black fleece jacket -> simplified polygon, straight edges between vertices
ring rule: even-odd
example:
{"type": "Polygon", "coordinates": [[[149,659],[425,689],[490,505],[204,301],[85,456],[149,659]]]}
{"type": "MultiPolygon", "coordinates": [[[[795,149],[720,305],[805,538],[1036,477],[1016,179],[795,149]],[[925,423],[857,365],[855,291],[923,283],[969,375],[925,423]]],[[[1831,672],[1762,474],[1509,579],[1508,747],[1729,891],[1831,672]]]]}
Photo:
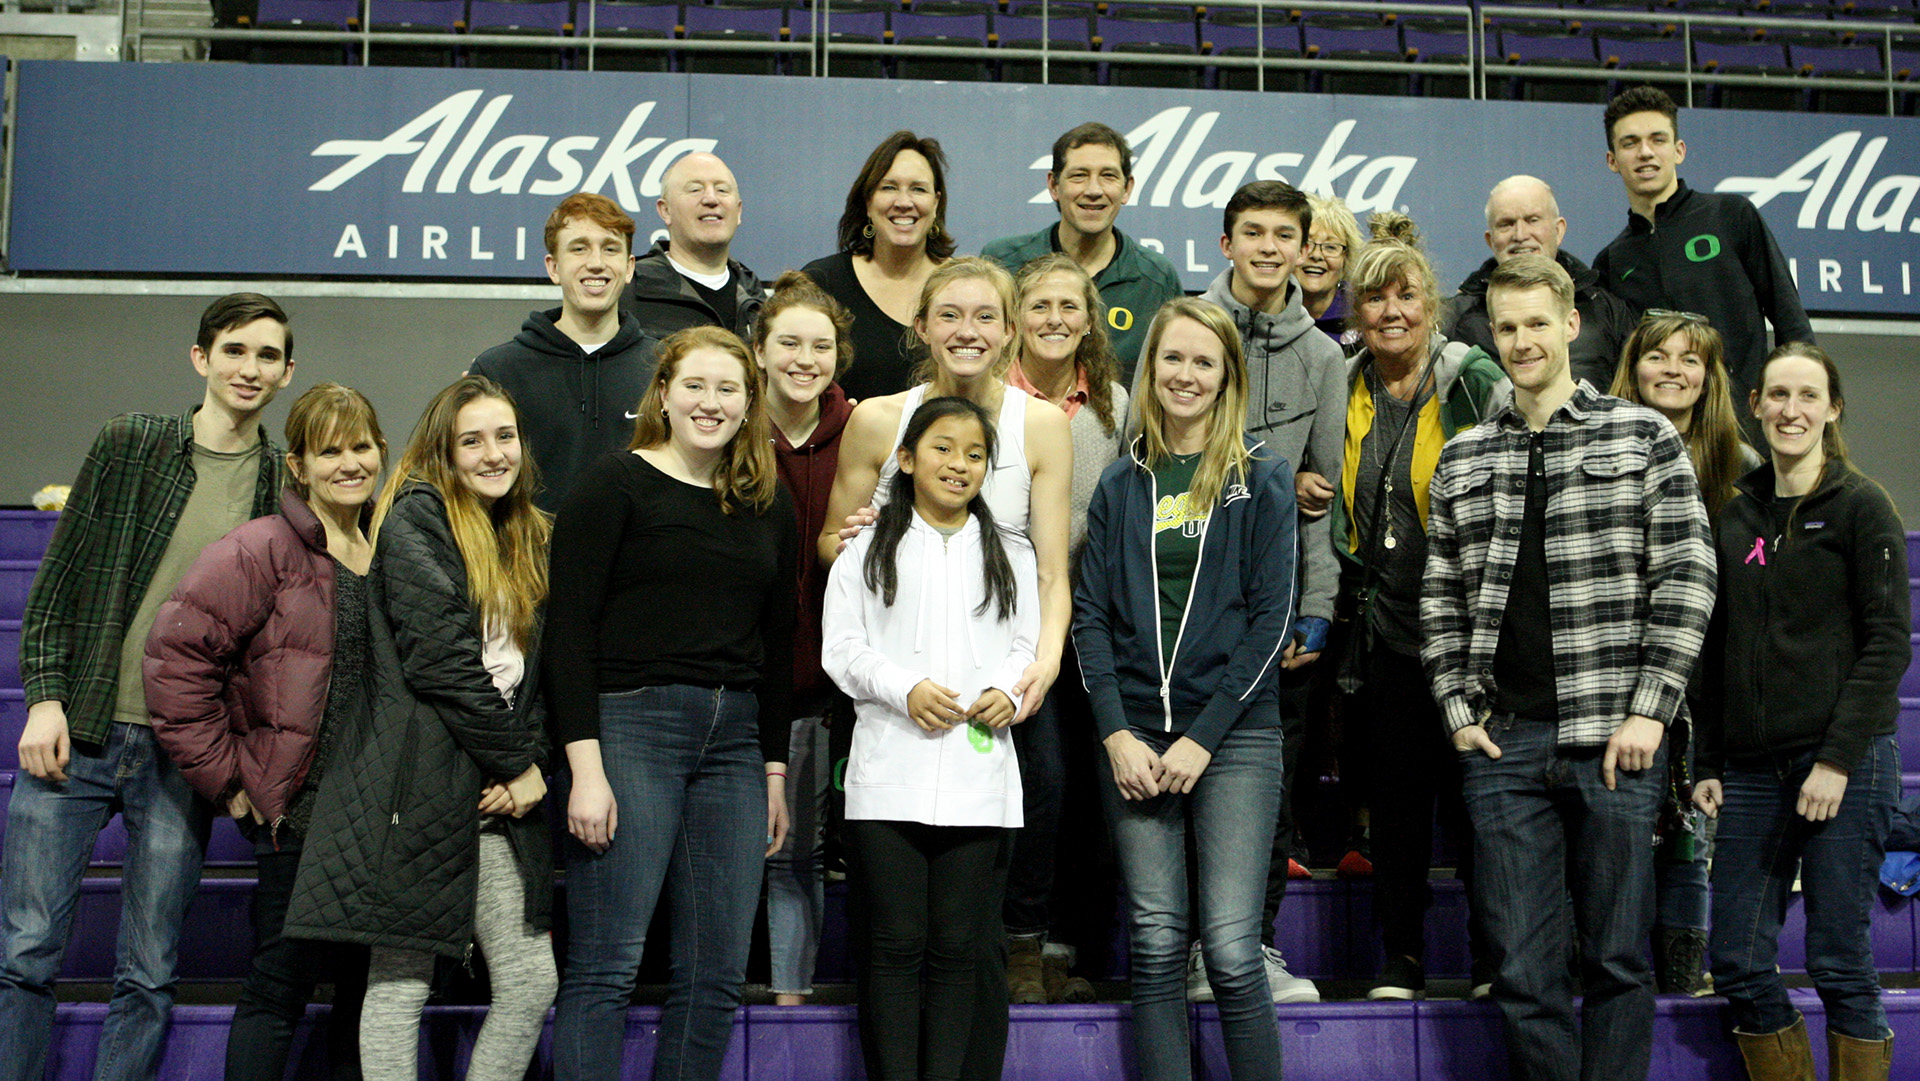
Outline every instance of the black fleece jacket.
{"type": "Polygon", "coordinates": [[[1700,716],[1699,772],[1703,778],[1720,777],[1725,761],[1760,755],[1817,750],[1818,760],[1850,773],[1873,737],[1894,733],[1899,707],[1898,686],[1911,658],[1910,610],[1903,525],[1890,499],[1876,483],[1849,468],[1836,468],[1792,510],[1789,522],[1774,519],[1774,467],[1767,463],[1741,479],[1738,494],[1723,508],[1718,525],[1720,592],[1708,659],[1722,691],[1700,716]]]}
{"type": "Polygon", "coordinates": [[[556,327],[562,309],[531,312],[513,340],[478,355],[468,372],[486,376],[501,384],[513,397],[522,415],[523,441],[536,459],[543,483],[535,502],[549,513],[556,510],[585,467],[609,450],[626,449],[632,438],[634,413],[655,369],[657,338],[648,334],[637,321],[623,311],[615,337],[590,354],[556,327]]]}
{"type": "MultiPolygon", "coordinates": [[[[1580,333],[1571,346],[1570,361],[1575,380],[1586,379],[1600,394],[1608,393],[1626,340],[1637,324],[1638,316],[1624,301],[1600,287],[1598,273],[1563,249],[1555,258],[1571,277],[1575,288],[1575,304],[1581,318],[1580,333]]],[[[1500,356],[1492,332],[1486,294],[1488,280],[1498,262],[1490,259],[1458,286],[1458,293],[1447,302],[1440,329],[1445,338],[1477,346],[1496,359],[1500,356]]]]}
{"type": "MultiPolygon", "coordinates": [[[[633,281],[622,294],[621,308],[636,317],[647,333],[661,340],[678,330],[698,325],[724,325],[712,306],[703,299],[690,281],[680,274],[668,260],[669,242],[662,240],[636,261],[633,281]]],[[[738,261],[729,260],[735,299],[735,319],[727,328],[749,342],[766,296],[766,290],[753,272],[738,261]]]]}
{"type": "MultiPolygon", "coordinates": [[[[1656,207],[1653,222],[1629,210],[1627,227],[1592,261],[1601,286],[1627,303],[1637,313],[1659,308],[1703,314],[1721,334],[1737,407],[1743,406],[1770,349],[1765,324],[1772,322],[1775,342],[1814,341],[1813,332],[1785,258],[1758,210],[1744,195],[1694,191],[1682,180],[1674,194],[1656,207]]],[[[1759,435],[1743,408],[1736,408],[1752,436],[1759,435]]]]}

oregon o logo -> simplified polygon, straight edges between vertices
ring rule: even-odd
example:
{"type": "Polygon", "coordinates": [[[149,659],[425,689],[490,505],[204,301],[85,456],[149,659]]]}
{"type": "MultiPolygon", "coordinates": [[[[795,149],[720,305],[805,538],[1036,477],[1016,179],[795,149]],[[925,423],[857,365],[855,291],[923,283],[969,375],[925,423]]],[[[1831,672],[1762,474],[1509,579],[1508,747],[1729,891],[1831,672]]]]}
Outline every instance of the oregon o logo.
{"type": "Polygon", "coordinates": [[[1134,321],[1133,312],[1123,307],[1109,307],[1108,316],[1109,323],[1112,328],[1123,332],[1130,329],[1134,321]]]}
{"type": "Polygon", "coordinates": [[[1702,234],[1687,241],[1684,250],[1687,258],[1694,263],[1712,260],[1720,253],[1721,247],[1718,238],[1712,234],[1702,234]]]}

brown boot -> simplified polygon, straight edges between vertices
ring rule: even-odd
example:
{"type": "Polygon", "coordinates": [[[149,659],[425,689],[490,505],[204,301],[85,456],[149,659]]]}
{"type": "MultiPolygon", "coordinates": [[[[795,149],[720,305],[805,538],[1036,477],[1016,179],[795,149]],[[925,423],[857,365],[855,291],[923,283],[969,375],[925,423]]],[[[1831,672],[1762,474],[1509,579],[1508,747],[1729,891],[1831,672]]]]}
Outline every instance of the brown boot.
{"type": "Polygon", "coordinates": [[[1773,1033],[1756,1034],[1735,1030],[1734,1035],[1745,1064],[1750,1081],[1816,1081],[1811,1054],[1811,1048],[1804,1017],[1797,1017],[1792,1025],[1773,1033]]]}
{"type": "Polygon", "coordinates": [[[1827,1032],[1830,1077],[1832,1081],[1887,1081],[1890,1073],[1893,1040],[1891,1036],[1879,1041],[1862,1040],[1839,1034],[1829,1028],[1827,1032]]]}
{"type": "Polygon", "coordinates": [[[1008,940],[1009,953],[1007,971],[1009,1001],[1015,1005],[1046,1004],[1047,998],[1042,967],[1043,940],[1038,936],[1010,936],[1008,940]]]}

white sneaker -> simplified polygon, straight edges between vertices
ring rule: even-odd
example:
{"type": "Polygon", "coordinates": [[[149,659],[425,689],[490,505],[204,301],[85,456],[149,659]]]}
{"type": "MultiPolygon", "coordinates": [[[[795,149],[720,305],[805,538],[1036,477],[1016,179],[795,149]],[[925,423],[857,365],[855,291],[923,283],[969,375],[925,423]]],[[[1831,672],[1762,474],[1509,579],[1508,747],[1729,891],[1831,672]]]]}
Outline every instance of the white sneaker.
{"type": "Polygon", "coordinates": [[[1307,979],[1294,976],[1287,970],[1281,951],[1273,946],[1262,944],[1265,972],[1274,1003],[1316,1003],[1321,1001],[1321,996],[1315,984],[1307,979]]]}
{"type": "Polygon", "coordinates": [[[1211,1003],[1215,1001],[1215,996],[1208,980],[1200,941],[1195,940],[1191,945],[1187,964],[1186,985],[1186,996],[1189,1002],[1211,1003]]]}

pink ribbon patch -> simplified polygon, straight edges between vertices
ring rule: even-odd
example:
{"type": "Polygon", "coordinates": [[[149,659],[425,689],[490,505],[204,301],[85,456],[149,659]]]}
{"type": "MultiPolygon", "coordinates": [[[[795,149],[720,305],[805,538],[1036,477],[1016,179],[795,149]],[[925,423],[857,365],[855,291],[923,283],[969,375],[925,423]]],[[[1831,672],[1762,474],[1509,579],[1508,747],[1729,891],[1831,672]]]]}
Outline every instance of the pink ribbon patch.
{"type": "Polygon", "coordinates": [[[1752,564],[1756,559],[1763,567],[1767,564],[1764,537],[1756,536],[1753,547],[1742,564],[1752,564]]]}

